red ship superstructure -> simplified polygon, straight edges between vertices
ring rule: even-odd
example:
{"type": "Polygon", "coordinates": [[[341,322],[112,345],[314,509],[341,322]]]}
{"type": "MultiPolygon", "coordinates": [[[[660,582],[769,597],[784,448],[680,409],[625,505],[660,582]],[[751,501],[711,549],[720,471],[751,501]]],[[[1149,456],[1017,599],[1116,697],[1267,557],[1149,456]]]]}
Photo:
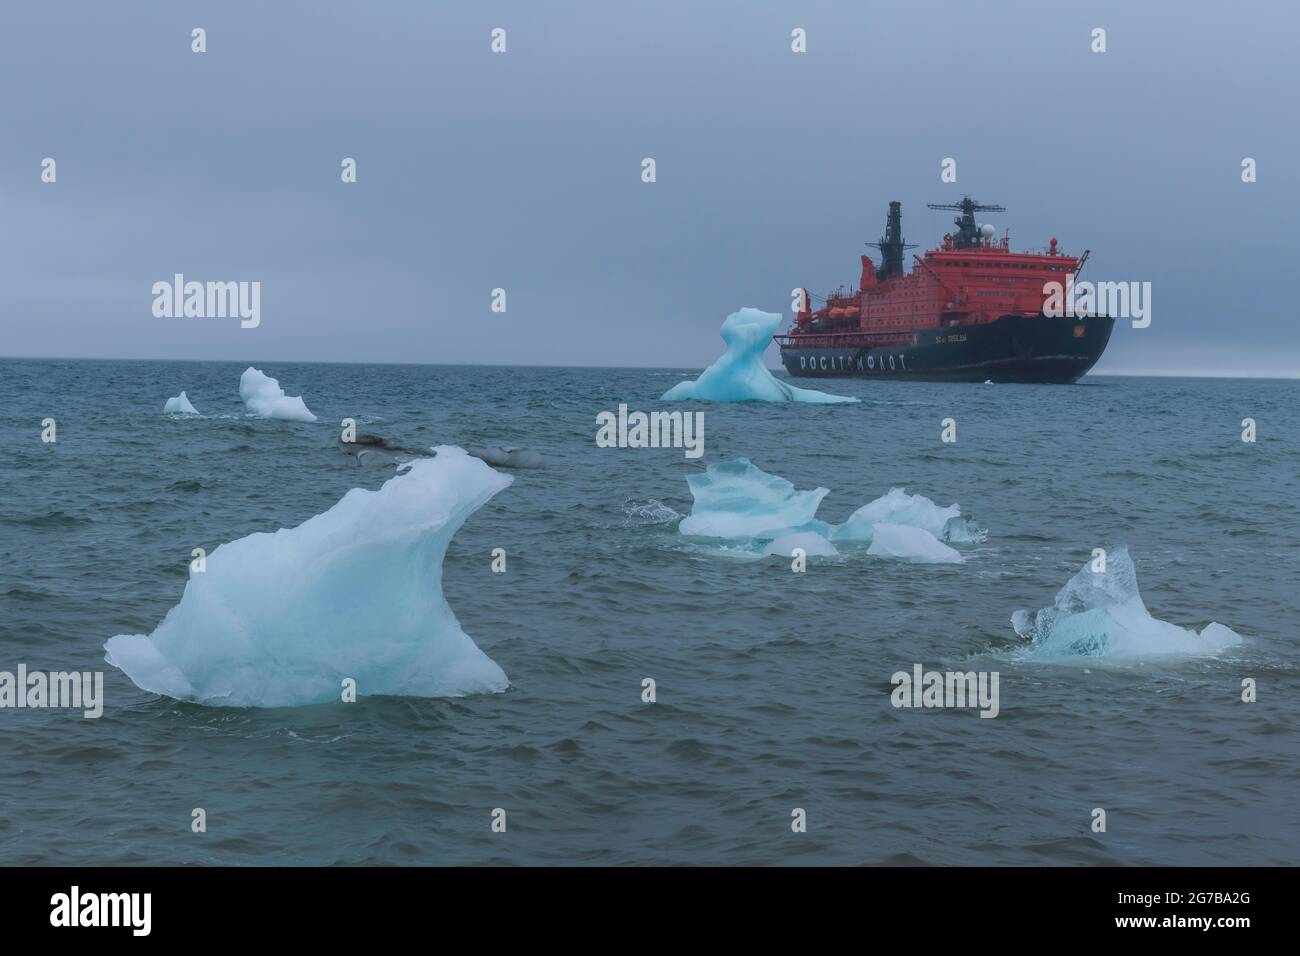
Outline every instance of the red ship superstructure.
{"type": "Polygon", "coordinates": [[[1114,319],[1106,316],[1054,316],[1044,312],[1050,282],[1064,288],[1087,259],[1061,253],[1054,237],[1044,252],[1011,252],[1008,237],[994,238],[994,227],[976,225],[976,211],[1003,211],[1001,206],[981,204],[967,197],[959,204],[929,206],[960,211],[956,232],[945,235],[940,246],[914,258],[917,266],[909,273],[904,272],[903,255],[908,246],[901,236],[901,202],[890,202],[885,235],[876,245],[882,254],[879,267],[863,254],[858,289],[831,292],[820,308],[812,309],[811,295],[804,289],[804,306],[789,333],[776,336],[786,368],[794,376],[879,376],[960,380],[1073,382],[1094,365],[1108,342],[1114,319]]]}

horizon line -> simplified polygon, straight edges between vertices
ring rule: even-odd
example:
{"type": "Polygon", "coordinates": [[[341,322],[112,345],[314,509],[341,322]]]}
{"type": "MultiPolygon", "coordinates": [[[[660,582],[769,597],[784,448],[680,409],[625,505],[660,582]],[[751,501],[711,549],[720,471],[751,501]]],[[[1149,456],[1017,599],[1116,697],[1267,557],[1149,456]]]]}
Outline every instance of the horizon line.
{"type": "MultiPolygon", "coordinates": [[[[84,356],[0,355],[0,361],[60,362],[64,361],[87,362],[228,364],[249,364],[332,365],[435,367],[594,369],[627,370],[670,370],[688,372],[697,368],[702,371],[710,366],[654,365],[626,365],[523,363],[434,362],[382,360],[367,361],[316,359],[307,360],[293,359],[206,359],[124,357],[104,358],[84,356]]],[[[1106,377],[1265,380],[1287,381],[1300,379],[1300,370],[1292,373],[1281,371],[1253,372],[1238,370],[1229,371],[1190,369],[1116,369],[1118,370],[1089,371],[1086,376],[1106,377]]],[[[772,372],[785,372],[785,368],[765,366],[772,372]]]]}

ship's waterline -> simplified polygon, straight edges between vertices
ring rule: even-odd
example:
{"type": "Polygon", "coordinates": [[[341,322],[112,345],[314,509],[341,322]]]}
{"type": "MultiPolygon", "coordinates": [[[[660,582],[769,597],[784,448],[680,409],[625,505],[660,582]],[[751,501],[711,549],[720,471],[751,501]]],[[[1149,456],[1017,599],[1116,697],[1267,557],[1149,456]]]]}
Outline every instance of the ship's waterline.
{"type": "MultiPolygon", "coordinates": [[[[786,370],[795,377],[885,377],[947,381],[1039,382],[1068,383],[1076,381],[1095,365],[1111,336],[1115,319],[1102,316],[1061,318],[1006,315],[988,324],[959,328],[952,327],[914,332],[908,346],[835,344],[836,337],[827,336],[828,345],[819,345],[820,339],[776,336],[786,370]]],[[[841,336],[849,344],[853,339],[841,336]]]]}

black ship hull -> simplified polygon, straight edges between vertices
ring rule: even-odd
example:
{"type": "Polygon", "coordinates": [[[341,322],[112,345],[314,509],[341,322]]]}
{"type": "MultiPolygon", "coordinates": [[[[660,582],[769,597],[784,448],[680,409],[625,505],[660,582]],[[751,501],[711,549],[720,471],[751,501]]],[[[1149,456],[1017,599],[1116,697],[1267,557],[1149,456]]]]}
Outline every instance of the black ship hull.
{"type": "Polygon", "coordinates": [[[1067,384],[1075,382],[1097,362],[1110,339],[1115,319],[1103,316],[1073,317],[1030,316],[1007,314],[990,323],[935,328],[917,331],[908,345],[861,347],[837,344],[830,336],[809,336],[810,341],[825,340],[827,345],[792,346],[788,337],[781,344],[781,358],[791,376],[829,378],[844,377],[950,381],[978,381],[1067,384]]]}

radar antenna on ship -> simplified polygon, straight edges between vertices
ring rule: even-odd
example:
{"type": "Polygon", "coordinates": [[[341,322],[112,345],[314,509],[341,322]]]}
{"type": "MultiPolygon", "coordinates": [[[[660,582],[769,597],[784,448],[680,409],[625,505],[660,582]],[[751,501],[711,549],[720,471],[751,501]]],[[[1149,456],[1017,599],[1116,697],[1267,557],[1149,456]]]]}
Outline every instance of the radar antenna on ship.
{"type": "Polygon", "coordinates": [[[958,227],[958,232],[953,238],[953,245],[957,248],[970,248],[980,244],[980,230],[975,219],[975,211],[1003,212],[1006,208],[1000,205],[980,203],[966,195],[960,203],[952,204],[927,204],[927,208],[935,210],[946,210],[959,211],[963,214],[953,221],[958,227]]]}

